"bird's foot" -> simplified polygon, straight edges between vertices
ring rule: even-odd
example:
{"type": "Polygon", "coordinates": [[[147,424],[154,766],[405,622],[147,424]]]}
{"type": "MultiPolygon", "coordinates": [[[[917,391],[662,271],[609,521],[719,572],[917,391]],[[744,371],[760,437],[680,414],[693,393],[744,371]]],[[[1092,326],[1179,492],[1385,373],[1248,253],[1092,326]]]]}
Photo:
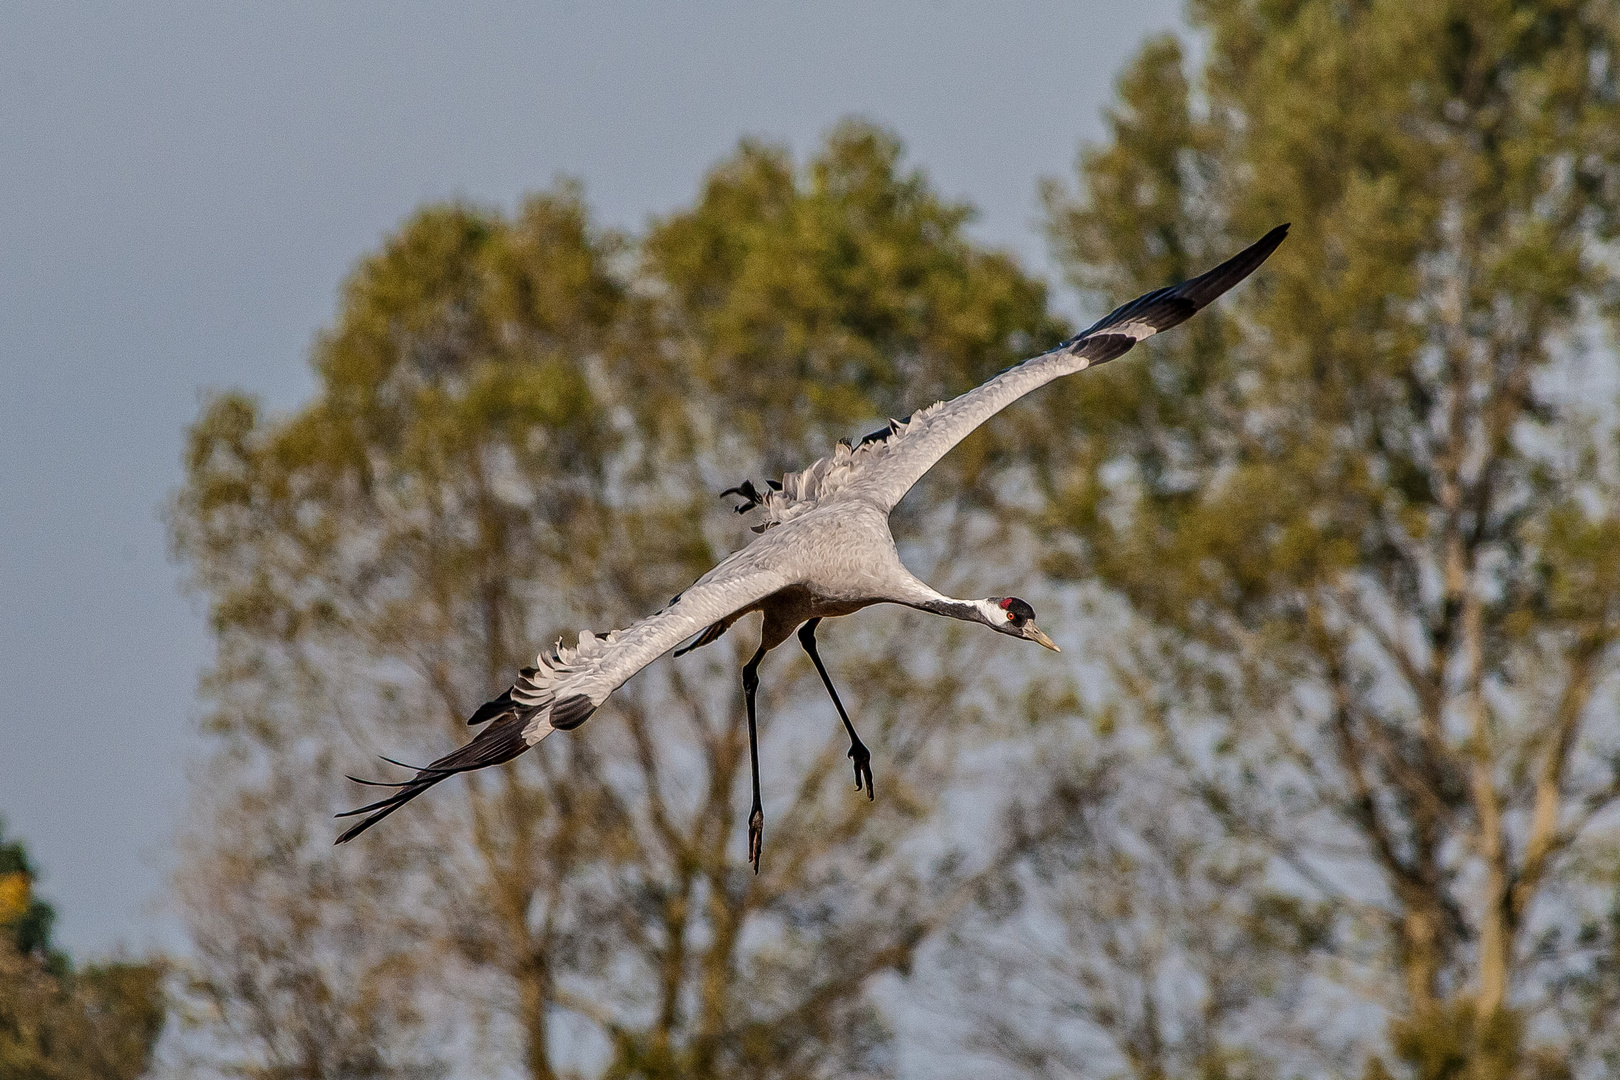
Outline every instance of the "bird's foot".
{"type": "Polygon", "coordinates": [[[756,805],[752,810],[749,821],[748,859],[752,863],[756,876],[759,871],[763,840],[763,817],[762,808],[756,805]]]}
{"type": "Polygon", "coordinates": [[[871,756],[866,746],[858,740],[852,743],[847,756],[852,759],[857,792],[864,788],[868,795],[869,801],[875,799],[875,792],[870,764],[871,756]]]}

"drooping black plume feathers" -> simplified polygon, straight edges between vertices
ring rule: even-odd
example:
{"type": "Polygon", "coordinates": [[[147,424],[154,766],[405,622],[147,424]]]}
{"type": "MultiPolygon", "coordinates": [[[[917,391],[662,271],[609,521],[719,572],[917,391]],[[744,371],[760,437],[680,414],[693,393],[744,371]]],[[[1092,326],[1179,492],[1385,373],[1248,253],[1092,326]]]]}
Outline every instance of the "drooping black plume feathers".
{"type": "Polygon", "coordinates": [[[480,706],[467,720],[468,726],[475,726],[496,718],[517,708],[517,703],[513,700],[510,688],[495,698],[480,706]]]}
{"type": "Polygon", "coordinates": [[[345,773],[346,778],[352,782],[366,786],[385,788],[401,788],[409,785],[412,781],[388,782],[372,780],[345,773]]]}
{"type": "Polygon", "coordinates": [[[357,781],[378,786],[391,786],[399,788],[392,795],[362,807],[334,815],[339,818],[369,815],[338,837],[337,845],[351,840],[439,782],[458,773],[500,764],[513,759],[529,749],[531,744],[523,738],[523,731],[537,709],[530,708],[507,712],[465,745],[419,769],[411,779],[397,784],[372,781],[357,781]]]}
{"type": "MultiPolygon", "coordinates": [[[[512,691],[518,687],[514,685],[493,699],[480,706],[467,721],[468,726],[474,726],[496,718],[505,712],[525,707],[512,698],[512,691]]],[[[527,666],[520,670],[520,682],[530,682],[538,673],[538,668],[527,666]]]]}
{"type": "Polygon", "coordinates": [[[432,765],[426,766],[415,766],[384,755],[379,755],[380,759],[391,764],[418,772],[424,773],[438,771],[432,765]]]}
{"type": "Polygon", "coordinates": [[[747,501],[733,508],[737,514],[745,513],[757,507],[763,503],[763,497],[751,480],[746,480],[737,486],[721,492],[719,497],[724,498],[735,494],[747,501]]]}

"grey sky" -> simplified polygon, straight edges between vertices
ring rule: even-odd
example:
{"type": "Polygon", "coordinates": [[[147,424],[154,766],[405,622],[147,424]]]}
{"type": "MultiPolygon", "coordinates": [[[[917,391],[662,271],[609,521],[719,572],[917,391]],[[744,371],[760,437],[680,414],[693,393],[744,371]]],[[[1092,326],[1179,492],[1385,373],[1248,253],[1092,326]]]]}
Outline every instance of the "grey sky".
{"type": "Polygon", "coordinates": [[[76,953],[179,943],[160,905],[169,838],[184,804],[186,761],[197,756],[195,685],[210,652],[202,618],[179,594],[157,509],[178,480],[181,437],[203,387],[243,386],[284,409],[310,391],[306,344],[332,312],[336,287],[350,264],[423,200],[459,196],[507,207],[560,172],[579,176],[600,219],[626,227],[692,199],[703,171],[747,132],[808,149],[839,116],[856,112],[894,126],[939,187],[985,211],[976,233],[1039,262],[1044,249],[1033,227],[1037,178],[1068,172],[1079,140],[1095,138],[1116,71],[1145,35],[1176,24],[1175,2],[865,3],[330,4],[0,4],[0,813],[48,871],[43,890],[61,911],[60,937],[76,953]]]}

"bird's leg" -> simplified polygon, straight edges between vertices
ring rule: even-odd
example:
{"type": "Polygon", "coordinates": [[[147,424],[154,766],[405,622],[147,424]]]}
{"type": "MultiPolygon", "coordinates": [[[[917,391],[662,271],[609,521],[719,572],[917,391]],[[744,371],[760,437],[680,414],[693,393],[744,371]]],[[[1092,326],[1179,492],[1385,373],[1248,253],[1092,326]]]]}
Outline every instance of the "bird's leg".
{"type": "Polygon", "coordinates": [[[759,759],[757,745],[756,694],[759,682],[758,668],[767,650],[763,643],[754,656],[743,668],[742,681],[744,690],[749,734],[752,777],[753,800],[749,820],[748,857],[758,875],[763,839],[763,816],[760,783],[759,759]]]}
{"type": "Polygon", "coordinates": [[[798,636],[801,644],[812,660],[833,701],[851,741],[848,757],[852,758],[857,792],[864,786],[870,800],[875,798],[870,762],[870,753],[855,731],[829,675],[819,656],[815,638],[815,630],[821,619],[813,617],[801,627],[798,636]]]}

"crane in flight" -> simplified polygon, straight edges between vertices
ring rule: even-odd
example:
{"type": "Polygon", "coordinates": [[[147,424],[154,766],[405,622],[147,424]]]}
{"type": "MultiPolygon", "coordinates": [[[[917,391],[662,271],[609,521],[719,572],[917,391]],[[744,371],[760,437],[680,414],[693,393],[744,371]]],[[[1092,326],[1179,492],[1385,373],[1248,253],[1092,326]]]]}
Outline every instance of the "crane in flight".
{"type": "Polygon", "coordinates": [[[938,593],[904,568],[890,531],[889,514],[904,495],[954,445],[1013,401],[1062,376],[1115,360],[1138,342],[1188,319],[1257,269],[1287,236],[1286,223],[1204,275],[1142,295],[1046,353],[1014,366],[951,401],[933,404],[854,443],[840,442],[832,454],[759,490],[749,481],[725,493],[744,499],[737,512],[762,511],[757,539],[728,556],[659,612],[630,626],[601,636],[583,630],[572,649],[559,642],[522,670],[513,685],[473,713],[469,725],[489,724],[472,740],[398,783],[357,782],[396,789],[388,797],[337,816],[365,816],[336,840],[348,842],[445,778],[513,760],[555,731],[571,731],[584,723],[615,689],[665,653],[692,639],[676,656],[719,639],[742,615],[763,612],[760,646],[741,671],[750,741],[753,799],[749,820],[748,859],[758,873],[763,840],[756,714],[757,671],[765,655],[797,631],[848,732],[857,788],[874,797],[869,752],[859,738],[817,652],[815,631],[822,619],[847,615],[873,604],[894,603],[973,623],[1058,651],[1057,645],[1037,626],[1031,605],[1013,596],[961,601],[938,593]]]}

